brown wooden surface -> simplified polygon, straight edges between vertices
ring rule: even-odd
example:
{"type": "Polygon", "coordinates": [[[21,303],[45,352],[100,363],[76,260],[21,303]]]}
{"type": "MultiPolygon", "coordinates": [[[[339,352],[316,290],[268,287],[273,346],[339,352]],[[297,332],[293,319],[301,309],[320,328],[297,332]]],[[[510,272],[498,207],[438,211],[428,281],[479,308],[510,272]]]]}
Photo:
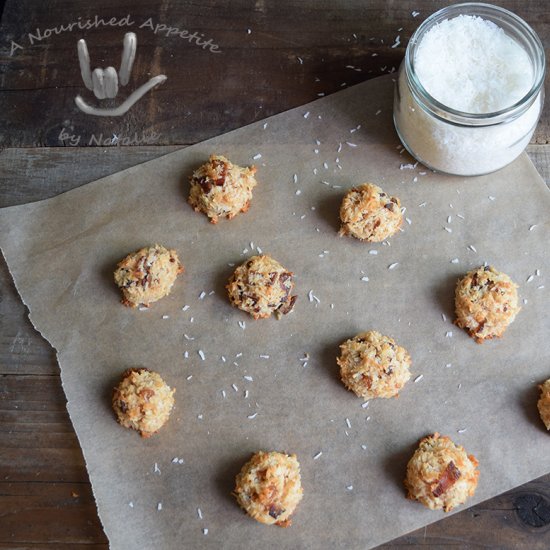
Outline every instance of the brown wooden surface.
{"type": "MultiPolygon", "coordinates": [[[[368,1],[232,2],[229,6],[218,2],[163,1],[101,2],[88,9],[84,2],[8,0],[0,34],[0,111],[3,117],[0,133],[0,207],[51,197],[77,186],[201,140],[317,98],[320,93],[329,93],[388,71],[400,63],[409,36],[425,16],[450,2],[423,0],[368,1]],[[120,119],[87,117],[74,108],[73,97],[78,93],[92,97],[84,88],[75,62],[77,33],[65,34],[9,55],[10,40],[22,41],[21,37],[39,27],[43,29],[74,20],[78,16],[121,17],[129,13],[141,22],[152,16],[157,21],[204,33],[221,47],[223,54],[210,54],[190,45],[138,31],[137,59],[130,88],[163,71],[169,80],[120,119]],[[69,127],[85,141],[91,134],[128,135],[156,132],[159,136],[151,147],[63,147],[58,138],[61,127],[69,127]],[[398,34],[402,44],[392,48],[398,34]]],[[[108,548],[100,525],[80,448],[67,414],[54,351],[32,327],[11,280],[4,261],[0,259],[0,549],[108,548]]],[[[394,541],[383,548],[421,547],[434,548],[550,549],[550,475],[394,541]]],[[[119,63],[121,36],[130,28],[84,31],[96,67],[119,63]]],[[[524,17],[536,30],[546,46],[550,45],[550,7],[547,1],[504,0],[498,3],[524,17]]],[[[550,182],[550,144],[550,117],[547,108],[528,152],[546,181],[550,182]]]]}

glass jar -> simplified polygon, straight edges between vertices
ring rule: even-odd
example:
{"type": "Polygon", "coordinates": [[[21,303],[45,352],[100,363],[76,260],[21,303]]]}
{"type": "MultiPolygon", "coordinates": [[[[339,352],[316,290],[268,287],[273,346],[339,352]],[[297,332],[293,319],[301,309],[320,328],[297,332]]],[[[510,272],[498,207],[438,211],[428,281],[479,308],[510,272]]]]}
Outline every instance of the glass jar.
{"type": "Polygon", "coordinates": [[[422,23],[413,35],[407,47],[405,57],[399,70],[394,99],[394,124],[401,141],[410,154],[423,164],[434,170],[455,175],[470,176],[486,174],[500,169],[518,157],[530,141],[540,116],[544,100],[545,54],[539,38],[527,23],[510,11],[491,5],[479,3],[465,3],[450,6],[433,14],[422,23]],[[527,94],[514,104],[500,111],[484,113],[471,113],[455,110],[439,102],[426,91],[415,72],[415,56],[418,46],[425,35],[434,25],[459,15],[477,16],[494,23],[525,50],[532,64],[533,72],[533,82],[527,94]]]}

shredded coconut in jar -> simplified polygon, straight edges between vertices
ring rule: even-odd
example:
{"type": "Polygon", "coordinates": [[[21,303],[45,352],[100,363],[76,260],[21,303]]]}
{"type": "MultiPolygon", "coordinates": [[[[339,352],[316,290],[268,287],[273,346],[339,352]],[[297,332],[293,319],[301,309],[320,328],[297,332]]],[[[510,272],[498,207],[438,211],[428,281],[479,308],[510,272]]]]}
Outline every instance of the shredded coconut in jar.
{"type": "Polygon", "coordinates": [[[476,114],[494,112],[510,107],[523,98],[530,90],[534,77],[532,64],[525,50],[493,22],[477,16],[460,15],[452,19],[445,20],[433,26],[425,35],[419,44],[414,60],[415,70],[420,82],[430,95],[446,106],[459,111],[476,114]]]}

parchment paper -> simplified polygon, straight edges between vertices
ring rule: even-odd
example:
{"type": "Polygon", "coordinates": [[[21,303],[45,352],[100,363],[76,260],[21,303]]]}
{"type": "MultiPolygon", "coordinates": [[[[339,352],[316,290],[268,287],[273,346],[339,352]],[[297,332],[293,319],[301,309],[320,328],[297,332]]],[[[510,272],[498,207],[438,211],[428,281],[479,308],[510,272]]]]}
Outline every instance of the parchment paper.
{"type": "Polygon", "coordinates": [[[543,288],[550,266],[548,255],[550,194],[526,155],[494,175],[469,179],[433,174],[404,154],[391,124],[393,80],[385,78],[368,82],[294,110],[103,179],[46,201],[2,210],[0,220],[0,245],[33,323],[57,351],[68,408],[83,449],[103,525],[113,548],[368,548],[445,517],[405,498],[402,482],[407,462],[420,438],[435,431],[449,435],[480,460],[481,477],[472,505],[550,471],[550,440],[536,412],[537,384],[550,375],[548,359],[548,290],[543,288]],[[296,452],[302,467],[304,497],[288,530],[260,525],[244,515],[230,495],[236,474],[252,452],[262,449],[296,452]],[[341,341],[370,328],[392,336],[413,356],[412,377],[397,399],[371,401],[367,407],[339,382],[335,359],[341,341]],[[523,309],[502,339],[479,345],[452,324],[454,287],[458,276],[487,261],[519,282],[523,309]],[[228,304],[223,286],[236,265],[259,248],[296,273],[298,300],[294,312],[280,320],[255,321],[228,304]],[[259,183],[249,212],[214,226],[186,205],[187,176],[214,151],[242,164],[257,163],[259,183]],[[110,407],[111,389],[125,368],[142,365],[158,371],[177,392],[176,408],[165,429],[147,441],[117,425],[110,407]],[[143,312],[122,307],[111,276],[117,261],[131,251],[153,242],[177,249],[186,269],[169,296],[143,312]],[[339,205],[346,187],[371,180],[400,198],[410,221],[387,245],[372,245],[337,236],[339,205]]]}

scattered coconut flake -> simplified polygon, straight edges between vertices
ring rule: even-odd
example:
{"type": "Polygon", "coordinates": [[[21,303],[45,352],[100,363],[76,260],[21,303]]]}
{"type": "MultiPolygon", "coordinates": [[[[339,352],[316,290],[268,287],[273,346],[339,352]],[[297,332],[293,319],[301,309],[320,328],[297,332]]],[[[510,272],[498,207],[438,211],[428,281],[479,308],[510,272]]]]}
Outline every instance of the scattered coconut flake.
{"type": "Polygon", "coordinates": [[[450,214],[447,218],[447,223],[451,223],[452,221],[452,217],[450,214]]]}
{"type": "Polygon", "coordinates": [[[363,444],[362,443],[361,447],[364,451],[365,450],[367,449],[367,445],[363,444]]]}
{"type": "Polygon", "coordinates": [[[194,375],[188,375],[186,378],[187,381],[191,380],[193,376],[194,375]]]}
{"type": "Polygon", "coordinates": [[[529,275],[529,276],[526,280],[527,283],[531,282],[534,278],[534,275],[529,275]]]}
{"type": "Polygon", "coordinates": [[[199,349],[198,354],[203,362],[205,359],[205,355],[203,351],[204,350],[200,350],[199,349]]]}
{"type": "Polygon", "coordinates": [[[469,245],[468,247],[472,252],[477,253],[477,249],[472,245],[469,245]]]}
{"type": "Polygon", "coordinates": [[[197,514],[198,518],[202,520],[203,518],[202,512],[200,508],[197,508],[197,514]]]}
{"type": "Polygon", "coordinates": [[[303,59],[301,57],[297,56],[297,58],[300,64],[303,64],[303,59]]]}
{"type": "Polygon", "coordinates": [[[246,324],[245,321],[239,321],[238,323],[240,328],[244,330],[246,328],[246,324]]]}
{"type": "Polygon", "coordinates": [[[349,429],[351,428],[351,423],[349,419],[350,418],[346,418],[345,420],[346,424],[349,429]]]}
{"type": "Polygon", "coordinates": [[[145,306],[141,306],[137,309],[140,311],[148,311],[149,309],[149,308],[145,306]]]}
{"type": "Polygon", "coordinates": [[[425,207],[427,203],[425,202],[422,203],[417,206],[421,207],[425,207]]]}
{"type": "Polygon", "coordinates": [[[158,502],[157,507],[157,511],[161,511],[163,506],[162,503],[163,502],[158,502]]]}
{"type": "Polygon", "coordinates": [[[169,315],[162,315],[162,319],[164,320],[169,319],[169,315]]]}
{"type": "Polygon", "coordinates": [[[130,508],[134,508],[134,504],[133,502],[129,502],[128,505],[130,508]]]}
{"type": "Polygon", "coordinates": [[[201,420],[203,419],[203,414],[198,414],[197,417],[200,421],[201,420]]]}
{"type": "Polygon", "coordinates": [[[496,200],[495,199],[495,197],[493,196],[488,196],[488,199],[492,201],[496,200]]]}
{"type": "Polygon", "coordinates": [[[370,251],[369,249],[369,254],[372,255],[376,255],[378,254],[378,250],[371,249],[370,251]]]}
{"type": "Polygon", "coordinates": [[[420,13],[421,12],[415,11],[414,11],[411,13],[412,17],[416,18],[420,13]]]}
{"type": "Polygon", "coordinates": [[[400,35],[397,35],[397,36],[394,43],[391,47],[392,48],[397,48],[400,44],[400,35]]]}
{"type": "Polygon", "coordinates": [[[258,153],[252,157],[254,159],[252,160],[257,160],[263,157],[262,156],[260,153],[258,153]]]}
{"type": "Polygon", "coordinates": [[[174,457],[171,462],[174,463],[178,463],[178,457],[174,457]]]}
{"type": "Polygon", "coordinates": [[[354,148],[357,147],[357,144],[350,142],[346,141],[345,143],[350,147],[354,148]]]}
{"type": "Polygon", "coordinates": [[[257,417],[258,413],[256,412],[252,414],[247,416],[248,419],[255,419],[257,417]]]}
{"type": "Polygon", "coordinates": [[[270,357],[270,355],[266,354],[261,354],[260,353],[259,358],[264,359],[269,359],[270,357]]]}
{"type": "Polygon", "coordinates": [[[540,269],[536,269],[535,274],[536,276],[540,276],[541,274],[540,269]]]}
{"type": "Polygon", "coordinates": [[[320,451],[312,457],[314,458],[312,459],[316,460],[320,458],[324,452],[320,451]]]}
{"type": "Polygon", "coordinates": [[[249,395],[249,390],[245,390],[244,394],[244,398],[247,399],[249,395]]]}
{"type": "Polygon", "coordinates": [[[367,401],[363,403],[362,402],[361,407],[364,409],[368,408],[369,404],[369,401],[367,401]]]}
{"type": "Polygon", "coordinates": [[[206,292],[204,291],[202,291],[199,296],[200,301],[201,300],[204,299],[205,295],[206,297],[206,292]]]}
{"type": "Polygon", "coordinates": [[[224,399],[226,398],[226,394],[225,390],[221,390],[221,394],[224,399]]]}
{"type": "Polygon", "coordinates": [[[182,307],[182,311],[187,311],[190,307],[189,305],[185,305],[182,307]]]}
{"type": "Polygon", "coordinates": [[[399,262],[396,262],[391,264],[388,266],[389,271],[390,270],[392,270],[396,268],[399,264],[399,262]]]}
{"type": "Polygon", "coordinates": [[[263,129],[265,130],[267,128],[268,124],[267,122],[263,124],[263,129]]]}
{"type": "Polygon", "coordinates": [[[456,264],[460,263],[459,262],[459,259],[457,258],[455,258],[451,260],[451,263],[456,264]]]}
{"type": "Polygon", "coordinates": [[[367,276],[362,276],[360,280],[364,282],[368,282],[369,281],[369,277],[367,276]]]}
{"type": "Polygon", "coordinates": [[[353,485],[349,485],[345,488],[349,491],[352,491],[353,489],[353,485]]]}
{"type": "Polygon", "coordinates": [[[243,379],[251,382],[253,381],[253,377],[249,375],[245,375],[244,374],[243,379]]]}
{"type": "Polygon", "coordinates": [[[446,231],[449,233],[452,233],[452,229],[448,227],[445,226],[444,229],[446,231]]]}
{"type": "Polygon", "coordinates": [[[309,117],[310,113],[308,110],[306,113],[304,113],[303,117],[306,119],[309,117]]]}
{"type": "Polygon", "coordinates": [[[444,366],[447,368],[448,368],[452,367],[452,363],[448,363],[444,366]]]}
{"type": "Polygon", "coordinates": [[[536,288],[540,290],[543,289],[546,287],[544,285],[541,285],[536,288]]]}
{"type": "Polygon", "coordinates": [[[412,223],[411,219],[407,217],[405,218],[408,225],[411,225],[412,223]]]}
{"type": "Polygon", "coordinates": [[[154,473],[158,473],[160,476],[161,472],[161,471],[159,467],[158,468],[158,464],[156,461],[154,464],[154,473]]]}
{"type": "Polygon", "coordinates": [[[238,387],[234,384],[232,384],[232,388],[233,388],[235,392],[238,392],[238,387]]]}
{"type": "Polygon", "coordinates": [[[523,304],[526,305],[528,302],[528,300],[524,298],[523,300],[523,304]]]}
{"type": "Polygon", "coordinates": [[[529,228],[529,231],[533,231],[537,226],[537,224],[533,224],[535,225],[531,225],[529,228]]]}
{"type": "Polygon", "coordinates": [[[408,169],[412,170],[415,168],[416,164],[406,163],[408,164],[401,164],[400,166],[400,170],[403,170],[408,169]]]}
{"type": "Polygon", "coordinates": [[[191,341],[195,339],[194,337],[191,337],[185,333],[184,332],[184,337],[186,340],[191,341]]]}
{"type": "Polygon", "coordinates": [[[445,335],[445,336],[449,338],[453,336],[453,332],[451,331],[447,331],[445,335]]]}
{"type": "Polygon", "coordinates": [[[423,374],[418,375],[414,380],[414,383],[418,382],[423,379],[423,374]]]}
{"type": "Polygon", "coordinates": [[[375,114],[375,116],[377,116],[383,111],[380,109],[378,109],[375,114]]]}
{"type": "Polygon", "coordinates": [[[467,428],[460,428],[462,429],[458,429],[457,431],[460,435],[461,434],[467,431],[467,428]]]}
{"type": "Polygon", "coordinates": [[[209,529],[207,528],[203,528],[202,533],[203,531],[203,535],[208,535],[209,531],[209,529]]]}
{"type": "Polygon", "coordinates": [[[295,193],[298,197],[301,193],[301,190],[299,189],[298,190],[297,189],[295,193]]]}

